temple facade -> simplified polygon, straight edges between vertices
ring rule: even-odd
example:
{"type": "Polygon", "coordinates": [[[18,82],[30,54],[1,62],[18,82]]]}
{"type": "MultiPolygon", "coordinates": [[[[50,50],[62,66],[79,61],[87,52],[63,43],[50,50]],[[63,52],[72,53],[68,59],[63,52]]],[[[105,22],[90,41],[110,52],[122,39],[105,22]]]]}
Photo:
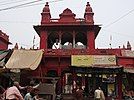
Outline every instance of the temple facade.
{"type": "MultiPolygon", "coordinates": [[[[42,11],[41,16],[41,25],[35,25],[34,28],[40,38],[40,49],[44,50],[43,58],[39,66],[36,70],[32,71],[32,75],[36,77],[58,77],[58,81],[56,85],[56,93],[73,93],[78,86],[81,86],[87,93],[89,97],[93,98],[93,94],[96,87],[100,86],[104,92],[105,96],[108,97],[113,93],[112,95],[119,100],[122,100],[123,96],[123,89],[134,89],[134,79],[132,79],[134,71],[134,53],[129,42],[127,43],[127,47],[123,46],[123,47],[112,49],[114,48],[103,49],[95,48],[95,40],[99,33],[101,26],[94,24],[94,17],[93,19],[94,13],[88,1],[85,9],[84,18],[76,18],[76,16],[68,7],[60,14],[58,19],[51,18],[50,8],[48,3],[46,3],[42,11]]],[[[44,82],[48,82],[45,79],[44,82]]]]}

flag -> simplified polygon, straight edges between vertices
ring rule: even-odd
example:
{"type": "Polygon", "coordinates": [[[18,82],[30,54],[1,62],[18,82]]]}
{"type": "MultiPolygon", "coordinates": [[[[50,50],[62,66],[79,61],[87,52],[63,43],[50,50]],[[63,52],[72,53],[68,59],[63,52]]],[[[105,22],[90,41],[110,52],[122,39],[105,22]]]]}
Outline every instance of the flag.
{"type": "Polygon", "coordinates": [[[112,35],[110,35],[110,41],[112,41],[112,35]]]}

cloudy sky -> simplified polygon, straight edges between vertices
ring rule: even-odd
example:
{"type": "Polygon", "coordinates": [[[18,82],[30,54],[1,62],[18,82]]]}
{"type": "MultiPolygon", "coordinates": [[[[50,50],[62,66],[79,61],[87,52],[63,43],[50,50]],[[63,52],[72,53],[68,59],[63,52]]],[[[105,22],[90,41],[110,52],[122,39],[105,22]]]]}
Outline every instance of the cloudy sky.
{"type": "Polygon", "coordinates": [[[37,34],[33,29],[33,25],[39,25],[41,20],[41,16],[40,14],[45,4],[45,2],[49,2],[49,5],[52,19],[53,18],[59,18],[59,14],[61,14],[62,13],[64,9],[68,8],[72,10],[72,12],[76,14],[76,18],[83,18],[86,5],[87,2],[90,2],[90,4],[93,10],[94,14],[94,18],[95,24],[99,24],[102,28],[95,42],[96,42],[96,48],[110,48],[109,42],[110,43],[112,44],[112,48],[118,48],[118,47],[123,45],[127,46],[127,41],[129,41],[132,46],[132,49],[134,49],[134,10],[133,3],[134,5],[134,0],[0,0],[0,30],[1,30],[8,35],[9,35],[10,42],[14,44],[9,46],[9,48],[12,48],[15,44],[16,43],[18,43],[19,47],[21,46],[27,48],[27,49],[33,46],[33,39],[35,35],[35,44],[37,48],[39,45],[39,38],[37,34]],[[112,39],[110,42],[110,37],[112,37],[112,39]]]}

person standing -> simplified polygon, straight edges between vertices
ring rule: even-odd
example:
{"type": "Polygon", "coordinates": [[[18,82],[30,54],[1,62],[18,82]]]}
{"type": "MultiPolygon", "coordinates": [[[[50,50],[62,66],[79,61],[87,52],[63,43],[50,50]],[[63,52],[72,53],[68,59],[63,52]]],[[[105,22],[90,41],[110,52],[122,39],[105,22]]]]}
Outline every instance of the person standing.
{"type": "Polygon", "coordinates": [[[76,100],[84,100],[83,93],[84,92],[81,86],[79,86],[78,89],[77,89],[75,94],[76,100]]]}
{"type": "Polygon", "coordinates": [[[52,49],[60,49],[61,48],[61,44],[60,44],[58,39],[55,40],[57,41],[53,44],[52,49]]]}
{"type": "Polygon", "coordinates": [[[27,92],[25,96],[24,95],[24,100],[32,100],[34,95],[33,94],[32,92],[33,90],[32,86],[28,86],[27,88],[27,92]]]}
{"type": "Polygon", "coordinates": [[[95,100],[105,100],[105,97],[103,92],[100,87],[99,87],[95,90],[94,95],[95,100]]]}
{"type": "Polygon", "coordinates": [[[19,83],[16,81],[15,81],[13,86],[8,88],[5,92],[4,95],[5,93],[5,99],[8,100],[24,100],[23,97],[20,92],[18,88],[19,88],[19,83]]]}

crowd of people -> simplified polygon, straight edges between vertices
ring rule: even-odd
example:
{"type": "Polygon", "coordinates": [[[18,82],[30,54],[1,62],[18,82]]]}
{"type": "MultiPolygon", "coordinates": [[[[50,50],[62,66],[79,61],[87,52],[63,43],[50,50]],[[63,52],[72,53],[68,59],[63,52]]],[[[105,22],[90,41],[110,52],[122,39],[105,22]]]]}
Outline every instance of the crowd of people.
{"type": "Polygon", "coordinates": [[[41,100],[39,97],[38,93],[39,91],[37,87],[41,84],[40,83],[36,85],[34,85],[32,81],[30,82],[29,86],[25,86],[25,87],[20,86],[19,82],[15,81],[14,81],[12,86],[11,86],[6,89],[4,89],[1,85],[0,88],[0,100],[41,100]]]}
{"type": "Polygon", "coordinates": [[[105,100],[105,96],[103,90],[99,87],[97,87],[93,92],[92,90],[93,94],[92,92],[92,97],[91,97],[87,95],[86,94],[85,90],[81,88],[83,87],[79,86],[78,87],[76,90],[75,92],[74,90],[74,94],[75,100],[90,100],[92,98],[93,99],[94,97],[94,100],[105,100]]]}

